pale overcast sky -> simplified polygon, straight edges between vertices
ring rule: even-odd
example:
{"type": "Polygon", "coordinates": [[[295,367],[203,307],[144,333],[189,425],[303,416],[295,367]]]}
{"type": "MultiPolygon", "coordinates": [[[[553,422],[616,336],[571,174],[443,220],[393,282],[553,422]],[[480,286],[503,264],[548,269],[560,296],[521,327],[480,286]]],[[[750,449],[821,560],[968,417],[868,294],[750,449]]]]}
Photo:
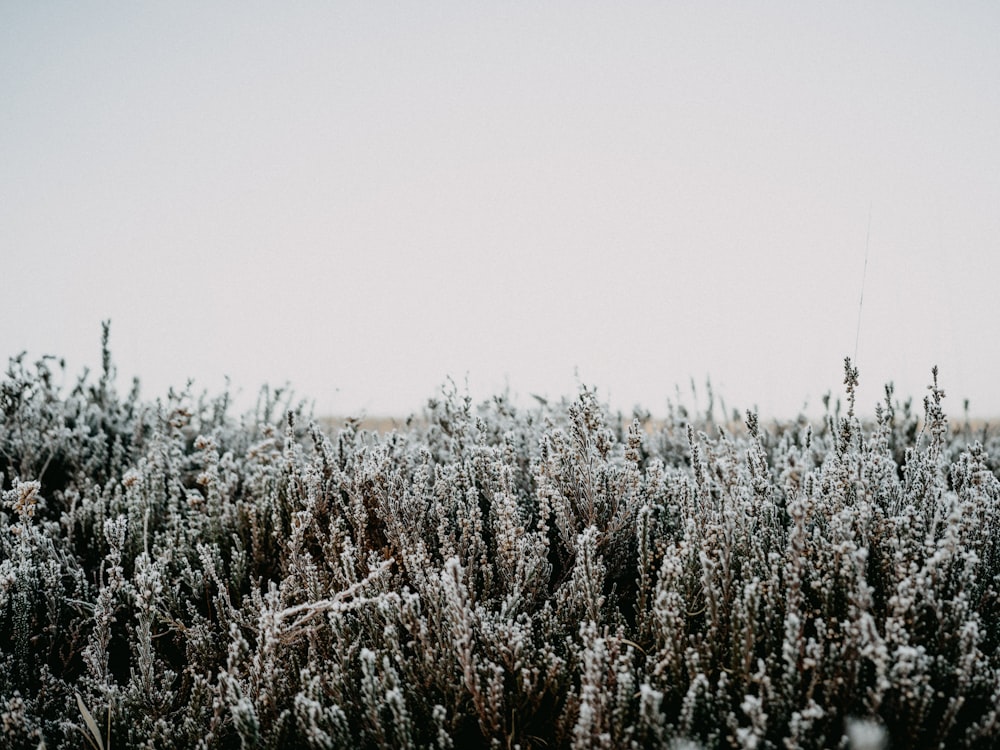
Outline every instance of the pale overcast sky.
{"type": "Polygon", "coordinates": [[[936,363],[953,414],[968,397],[974,414],[1000,416],[1000,301],[1000,5],[992,2],[604,2],[172,2],[7,2],[0,5],[0,354],[65,355],[72,371],[99,364],[100,321],[109,317],[122,391],[137,374],[151,399],[193,377],[201,388],[218,393],[228,375],[248,403],[260,384],[289,382],[322,413],[400,414],[416,410],[451,375],[479,400],[508,386],[516,394],[573,395],[582,380],[620,409],[637,403],[662,414],[676,389],[709,376],[729,407],[759,407],[763,417],[792,416],[804,404],[817,413],[824,392],[842,393],[843,357],[854,353],[867,238],[869,251],[858,353],[862,407],[871,412],[887,379],[919,403],[936,363]]]}

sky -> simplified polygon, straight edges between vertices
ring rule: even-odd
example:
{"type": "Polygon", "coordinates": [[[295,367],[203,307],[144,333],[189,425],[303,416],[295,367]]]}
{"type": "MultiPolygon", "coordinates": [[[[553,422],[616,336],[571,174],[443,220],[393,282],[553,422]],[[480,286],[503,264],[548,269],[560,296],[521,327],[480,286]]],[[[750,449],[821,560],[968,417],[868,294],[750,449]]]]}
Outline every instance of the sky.
{"type": "Polygon", "coordinates": [[[400,415],[416,411],[451,378],[477,401],[507,390],[516,399],[571,397],[587,384],[614,408],[664,414],[672,402],[704,407],[706,379],[729,410],[757,408],[765,419],[821,413],[823,394],[843,395],[843,357],[855,355],[861,378],[858,408],[871,413],[889,381],[919,404],[937,364],[948,412],[1000,417],[1000,295],[1000,6],[991,2],[293,2],[78,2],[0,3],[0,356],[53,354],[67,359],[70,386],[82,367],[99,368],[101,321],[108,319],[121,391],[137,376],[150,400],[188,382],[214,395],[231,383],[239,404],[251,404],[262,384],[289,385],[322,415],[400,415]]]}

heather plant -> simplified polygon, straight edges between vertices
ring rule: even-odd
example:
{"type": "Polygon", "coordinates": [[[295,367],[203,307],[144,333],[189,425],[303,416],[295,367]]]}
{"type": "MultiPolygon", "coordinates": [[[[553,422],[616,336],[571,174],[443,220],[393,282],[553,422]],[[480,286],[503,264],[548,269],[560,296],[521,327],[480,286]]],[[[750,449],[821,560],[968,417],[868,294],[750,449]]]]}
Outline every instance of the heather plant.
{"type": "Polygon", "coordinates": [[[857,368],[845,361],[844,399],[819,422],[762,423],[757,414],[717,421],[712,405],[699,417],[677,406],[661,424],[638,410],[631,419],[609,412],[586,387],[574,398],[519,409],[504,395],[478,406],[451,384],[415,419],[386,434],[363,429],[356,419],[326,431],[287,392],[264,390],[254,411],[234,417],[227,394],[211,399],[187,387],[154,401],[118,394],[105,330],[102,370],[94,383],[87,372],[66,392],[56,384],[56,360],[13,357],[0,388],[0,746],[15,748],[469,748],[832,748],[995,747],[1000,736],[1000,491],[995,434],[950,429],[936,370],[920,417],[888,387],[869,424],[856,415],[857,368]]]}

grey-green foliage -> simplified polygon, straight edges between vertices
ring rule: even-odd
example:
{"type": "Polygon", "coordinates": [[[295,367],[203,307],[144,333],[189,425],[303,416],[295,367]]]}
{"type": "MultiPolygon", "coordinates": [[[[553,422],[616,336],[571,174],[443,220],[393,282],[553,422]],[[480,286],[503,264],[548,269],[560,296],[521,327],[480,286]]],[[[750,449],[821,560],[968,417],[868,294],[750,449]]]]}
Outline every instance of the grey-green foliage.
{"type": "Polygon", "coordinates": [[[104,373],[94,385],[85,374],[68,394],[56,386],[50,358],[28,367],[23,356],[12,359],[0,392],[0,466],[4,503],[0,511],[0,746],[80,747],[87,733],[77,694],[113,748],[684,747],[879,747],[887,734],[894,747],[994,747],[1000,737],[1000,517],[995,438],[948,432],[935,373],[922,424],[888,392],[875,422],[864,427],[853,413],[857,372],[847,363],[848,414],[763,428],[752,413],[741,426],[675,412],[664,424],[610,415],[587,388],[571,401],[518,411],[501,397],[479,407],[448,389],[409,427],[383,435],[365,431],[353,420],[330,436],[278,394],[265,391],[257,410],[239,420],[230,416],[227,399],[198,397],[189,389],[150,403],[117,394],[105,339],[104,373]]]}

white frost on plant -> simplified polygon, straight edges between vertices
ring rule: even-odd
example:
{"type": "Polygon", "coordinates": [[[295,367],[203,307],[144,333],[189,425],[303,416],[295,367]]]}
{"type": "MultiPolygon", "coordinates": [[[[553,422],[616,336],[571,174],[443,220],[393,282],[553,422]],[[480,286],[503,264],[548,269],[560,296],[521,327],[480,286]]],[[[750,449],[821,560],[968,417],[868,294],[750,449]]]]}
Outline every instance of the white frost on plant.
{"type": "Polygon", "coordinates": [[[848,719],[846,729],[850,750],[884,750],[888,743],[888,737],[884,726],[872,719],[848,719]]]}

